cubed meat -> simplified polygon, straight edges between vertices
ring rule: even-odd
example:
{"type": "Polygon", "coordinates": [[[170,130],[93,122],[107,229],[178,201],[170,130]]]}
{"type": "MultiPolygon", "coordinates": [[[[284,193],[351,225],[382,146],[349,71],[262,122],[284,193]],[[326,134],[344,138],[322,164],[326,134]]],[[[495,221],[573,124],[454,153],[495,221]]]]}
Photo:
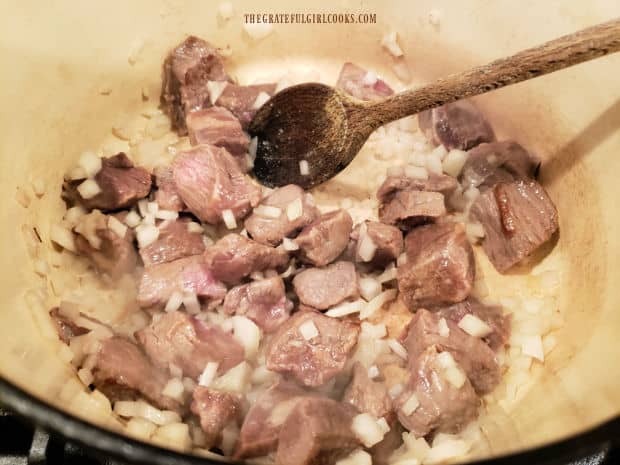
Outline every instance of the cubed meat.
{"type": "Polygon", "coordinates": [[[275,461],[276,465],[288,465],[293,463],[297,465],[330,464],[347,455],[354,449],[360,446],[360,442],[351,429],[352,420],[356,413],[354,407],[326,398],[312,398],[302,398],[288,416],[281,429],[275,461]]]}
{"type": "Polygon", "coordinates": [[[195,111],[188,114],[186,120],[190,141],[193,145],[208,144],[224,148],[234,157],[244,173],[248,169],[246,155],[248,153],[249,139],[248,135],[243,131],[238,119],[232,113],[226,109],[221,107],[211,107],[206,109],[195,111]]]}
{"type": "Polygon", "coordinates": [[[93,384],[112,401],[119,400],[133,400],[142,396],[158,408],[177,411],[181,411],[182,407],[176,400],[163,395],[162,391],[167,383],[168,378],[164,371],[153,365],[139,347],[133,343],[121,337],[114,337],[102,340],[100,348],[96,355],[94,367],[92,371],[94,377],[93,384]]]}
{"type": "Polygon", "coordinates": [[[218,373],[224,373],[244,360],[244,349],[231,334],[215,325],[209,325],[185,313],[177,311],[166,314],[152,321],[150,325],[135,334],[136,338],[154,363],[163,368],[167,368],[172,364],[182,369],[185,375],[195,379],[201,374],[208,362],[219,362],[218,373]]]}
{"type": "Polygon", "coordinates": [[[178,153],[173,162],[173,179],[180,197],[189,210],[201,220],[213,224],[223,223],[223,213],[229,209],[236,219],[240,219],[246,216],[252,207],[256,206],[260,200],[261,191],[239,168],[236,161],[225,149],[209,145],[201,145],[192,149],[178,153]]]}
{"type": "Polygon", "coordinates": [[[494,132],[482,113],[470,100],[461,100],[422,112],[418,116],[419,126],[429,141],[436,145],[443,144],[448,150],[455,149],[468,150],[477,145],[486,142],[491,142],[495,140],[494,132]]]}
{"type": "Polygon", "coordinates": [[[398,408],[398,418],[402,425],[417,437],[422,437],[432,432],[457,433],[478,416],[479,399],[470,382],[466,378],[460,387],[456,384],[447,379],[445,367],[435,346],[430,346],[418,355],[412,367],[411,377],[406,389],[395,401],[398,408]],[[410,399],[415,396],[414,400],[410,399]]]}
{"type": "Polygon", "coordinates": [[[468,155],[460,176],[463,185],[478,187],[482,190],[502,181],[510,181],[514,179],[534,177],[540,165],[540,161],[533,156],[517,143],[512,141],[484,143],[477,146],[468,151],[468,155]]]}
{"type": "Polygon", "coordinates": [[[205,435],[206,448],[210,448],[219,443],[223,431],[226,426],[230,424],[236,424],[241,414],[242,400],[240,395],[236,393],[225,392],[212,389],[202,386],[197,386],[193,392],[193,400],[191,406],[191,411],[199,417],[201,427],[205,435]]]}
{"type": "Polygon", "coordinates": [[[464,226],[458,223],[445,223],[424,226],[413,229],[405,238],[406,263],[399,266],[397,271],[398,287],[403,302],[412,310],[421,307],[443,305],[462,301],[470,294],[475,276],[475,261],[472,247],[466,236],[464,226]]]}
{"type": "Polygon", "coordinates": [[[190,36],[169,53],[163,65],[162,89],[160,99],[161,106],[171,119],[173,129],[177,130],[180,135],[187,134],[185,118],[188,113],[211,105],[209,90],[207,85],[209,81],[232,81],[224,69],[223,61],[216,48],[205,41],[194,36],[190,36]]]}
{"type": "Polygon", "coordinates": [[[329,317],[314,311],[304,311],[296,313],[277,329],[266,350],[266,365],[269,370],[291,376],[302,385],[312,387],[320,386],[334,377],[344,369],[346,362],[357,342],[359,327],[354,323],[329,317]]]}
{"type": "Polygon", "coordinates": [[[276,451],[280,432],[282,425],[298,402],[307,396],[317,396],[317,393],[302,388],[294,383],[285,381],[279,381],[262,394],[252,406],[245,417],[240,433],[234,456],[235,460],[253,457],[265,456],[276,451]]]}
{"type": "Polygon", "coordinates": [[[280,268],[286,265],[289,259],[288,254],[280,248],[275,248],[261,244],[238,234],[229,234],[218,240],[213,246],[208,247],[204,255],[206,261],[216,278],[228,284],[234,285],[239,283],[244,277],[248,276],[253,272],[280,268]]]}
{"type": "Polygon", "coordinates": [[[302,304],[321,310],[326,310],[348,299],[353,299],[359,297],[358,277],[353,263],[349,262],[339,261],[327,266],[323,268],[308,268],[296,275],[293,281],[294,290],[302,304]]]}
{"type": "Polygon", "coordinates": [[[154,194],[154,198],[160,209],[180,212],[186,209],[185,205],[181,199],[181,198],[174,182],[172,166],[158,166],[154,171],[155,182],[157,187],[157,189],[154,194]]]}
{"type": "Polygon", "coordinates": [[[472,217],[483,225],[485,235],[482,245],[490,260],[498,271],[503,273],[530,255],[543,244],[549,240],[559,227],[557,210],[551,199],[543,187],[535,181],[522,179],[507,183],[500,183],[482,193],[473,204],[470,213],[472,217]]]}
{"type": "Polygon", "coordinates": [[[110,221],[116,221],[120,223],[120,219],[114,216],[103,215],[99,210],[93,210],[92,212],[82,217],[74,229],[76,231],[75,242],[77,252],[90,260],[99,272],[104,273],[113,278],[117,278],[124,274],[133,272],[136,268],[138,260],[138,256],[133,243],[134,233],[130,228],[126,228],[123,237],[109,227],[110,221]]]}
{"type": "Polygon", "coordinates": [[[224,300],[223,309],[226,313],[246,316],[257,324],[261,329],[267,333],[273,332],[285,321],[289,318],[293,305],[291,301],[286,298],[284,282],[281,277],[274,277],[245,284],[235,287],[228,292],[224,300]]]}
{"type": "Polygon", "coordinates": [[[443,194],[436,192],[410,190],[398,191],[389,202],[381,204],[379,211],[379,217],[382,222],[393,225],[399,225],[405,229],[409,229],[415,226],[435,221],[439,218],[446,215],[446,208],[443,194]]]}
{"type": "Polygon", "coordinates": [[[248,217],[244,223],[247,231],[254,240],[265,244],[276,245],[285,237],[293,235],[316,219],[319,215],[319,211],[314,204],[310,195],[306,193],[298,186],[292,184],[276,189],[262,200],[259,207],[248,217]],[[264,206],[273,211],[268,216],[264,211],[264,206]]]}
{"type": "Polygon", "coordinates": [[[195,255],[151,266],[145,269],[140,282],[137,300],[141,307],[146,308],[164,305],[175,292],[182,293],[192,293],[205,300],[216,301],[224,298],[227,288],[218,280],[214,276],[202,255],[195,255]]]}
{"type": "Polygon", "coordinates": [[[205,251],[205,246],[203,240],[203,236],[200,232],[190,231],[188,228],[189,221],[182,219],[169,221],[159,226],[159,235],[157,240],[145,247],[140,248],[140,255],[146,267],[174,261],[181,258],[201,254],[205,251]]]}
{"type": "Polygon", "coordinates": [[[501,306],[497,305],[486,305],[470,296],[467,300],[439,309],[439,315],[458,324],[464,316],[470,314],[478,318],[488,325],[493,331],[489,334],[482,339],[494,350],[497,350],[506,345],[509,341],[511,330],[511,315],[503,313],[501,306]]]}
{"type": "Polygon", "coordinates": [[[396,260],[403,250],[403,235],[399,228],[379,222],[373,221],[365,221],[366,233],[366,237],[365,241],[371,241],[371,249],[374,248],[374,252],[369,260],[363,247],[367,247],[360,239],[361,224],[356,226],[351,235],[351,239],[354,243],[354,253],[355,261],[359,263],[370,263],[372,266],[381,268],[396,260]]]}
{"type": "Polygon", "coordinates": [[[387,417],[392,413],[392,401],[387,388],[386,384],[381,381],[376,381],[369,378],[368,370],[358,362],[353,366],[353,375],[351,380],[344,393],[342,401],[355,407],[359,412],[368,413],[377,418],[387,417]]]}
{"type": "Polygon", "coordinates": [[[340,256],[347,246],[352,229],[353,224],[351,216],[345,211],[340,209],[322,215],[304,228],[295,240],[300,249],[300,255],[303,261],[319,267],[327,265],[340,256]]]}
{"type": "Polygon", "coordinates": [[[432,174],[426,179],[421,179],[404,176],[388,176],[379,188],[377,192],[377,198],[380,203],[387,203],[392,200],[395,194],[401,191],[414,190],[419,191],[438,192],[448,197],[457,187],[458,183],[456,178],[446,175],[440,175],[432,174]]]}
{"type": "Polygon", "coordinates": [[[436,313],[432,313],[424,309],[419,309],[415,314],[409,325],[406,338],[404,343],[408,351],[410,361],[415,361],[429,346],[436,346],[440,352],[447,351],[451,353],[454,359],[464,371],[477,393],[484,394],[491,392],[499,382],[501,374],[499,364],[495,353],[482,339],[470,335],[464,331],[454,322],[450,319],[445,319],[449,330],[447,336],[441,336],[439,327],[441,316],[436,313]]]}
{"type": "Polygon", "coordinates": [[[102,159],[102,167],[94,178],[101,192],[93,197],[86,199],[81,196],[77,188],[84,180],[72,181],[66,184],[66,195],[71,199],[76,200],[88,209],[97,209],[109,211],[127,208],[133,205],[139,200],[149,195],[152,181],[150,173],[144,168],[134,166],[133,162],[122,152],[114,156],[102,159]]]}
{"type": "Polygon", "coordinates": [[[276,84],[260,84],[244,86],[233,84],[228,84],[224,89],[215,103],[218,106],[226,108],[236,116],[245,130],[251,121],[255,113],[259,108],[256,104],[257,99],[260,94],[264,93],[271,96],[275,93],[276,84]]]}
{"type": "Polygon", "coordinates": [[[374,73],[366,70],[352,63],[348,62],[343,65],[335,88],[342,90],[353,97],[363,100],[378,100],[383,99],[395,93],[387,84],[374,73]]]}

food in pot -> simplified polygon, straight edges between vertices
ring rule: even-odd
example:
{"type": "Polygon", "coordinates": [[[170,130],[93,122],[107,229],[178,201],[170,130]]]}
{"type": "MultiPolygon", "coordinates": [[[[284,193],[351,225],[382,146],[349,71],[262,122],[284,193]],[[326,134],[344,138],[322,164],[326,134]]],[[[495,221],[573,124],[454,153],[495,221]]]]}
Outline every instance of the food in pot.
{"type": "MultiPolygon", "coordinates": [[[[265,457],[279,465],[291,464],[424,463],[431,438],[457,441],[479,417],[483,396],[492,396],[509,366],[512,318],[499,303],[486,301],[475,257],[482,249],[501,274],[526,260],[558,230],[558,213],[544,187],[535,180],[540,163],[515,141],[498,141],[490,123],[471,101],[456,102],[418,115],[420,130],[391,125],[401,138],[417,143],[403,155],[406,164],[393,164],[374,188],[374,199],[348,198],[333,206],[330,183],[308,192],[293,184],[270,190],[260,186],[249,176],[255,145],[245,130],[254,113],[276,90],[276,83],[240,85],[231,77],[217,48],[202,39],[190,37],[168,54],[164,66],[161,106],[181,140],[166,163],[134,163],[130,152],[83,157],[62,188],[68,211],[52,239],[89,266],[100,288],[124,294],[121,280],[134,289],[120,318],[104,323],[85,310],[66,288],[59,306],[50,312],[60,339],[71,348],[73,366],[83,383],[107,396],[122,424],[138,419],[178,433],[176,447],[231,456],[237,459],[265,457]]],[[[382,99],[394,92],[385,81],[354,63],[344,64],[336,86],[359,99],[382,99]]],[[[521,338],[518,355],[540,358],[541,334],[521,338]]],[[[389,141],[386,128],[373,140],[389,141]]]]}

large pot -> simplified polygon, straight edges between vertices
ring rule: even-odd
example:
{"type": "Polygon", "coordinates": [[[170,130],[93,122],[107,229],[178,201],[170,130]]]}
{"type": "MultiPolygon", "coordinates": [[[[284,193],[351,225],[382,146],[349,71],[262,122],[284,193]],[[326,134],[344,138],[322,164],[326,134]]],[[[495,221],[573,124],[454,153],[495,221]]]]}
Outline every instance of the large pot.
{"type": "MultiPolygon", "coordinates": [[[[217,1],[148,0],[91,2],[65,0],[5,2],[0,27],[1,48],[0,181],[2,196],[0,239],[0,400],[23,415],[80,442],[110,454],[152,463],[195,463],[198,459],[148,446],[108,431],[109,418],[103,418],[97,408],[72,408],[62,402],[61,389],[73,375],[53,344],[44,306],[30,290],[45,285],[35,272],[23,236],[22,225],[35,225],[45,244],[49,242],[49,225],[61,215],[60,180],[82,150],[99,145],[120,116],[137,112],[142,100],[141,88],[157,98],[162,56],[185,35],[191,32],[221,45],[229,43],[234,51],[232,62],[241,81],[255,75],[256,71],[308,63],[332,77],[343,60],[370,65],[394,81],[391,64],[378,42],[388,29],[398,30],[414,80],[424,82],[620,15],[620,3],[612,1],[533,1],[374,1],[306,2],[234,0],[235,17],[225,25],[216,19],[217,1]],[[347,12],[376,14],[377,24],[312,24],[276,25],[272,36],[252,44],[240,29],[244,12],[347,12]],[[43,180],[48,190],[26,209],[15,200],[18,188],[29,188],[31,180],[43,180]],[[429,24],[428,14],[433,8],[442,14],[439,27],[429,24]]],[[[515,137],[543,158],[542,179],[560,210],[561,233],[552,253],[562,265],[559,305],[567,319],[559,333],[558,346],[547,359],[544,372],[515,410],[485,429],[489,446],[480,456],[507,456],[501,463],[541,463],[564,454],[578,454],[617,439],[620,404],[620,311],[620,267],[620,211],[617,200],[620,165],[620,54],[488,94],[479,100],[499,133],[515,137]]]]}

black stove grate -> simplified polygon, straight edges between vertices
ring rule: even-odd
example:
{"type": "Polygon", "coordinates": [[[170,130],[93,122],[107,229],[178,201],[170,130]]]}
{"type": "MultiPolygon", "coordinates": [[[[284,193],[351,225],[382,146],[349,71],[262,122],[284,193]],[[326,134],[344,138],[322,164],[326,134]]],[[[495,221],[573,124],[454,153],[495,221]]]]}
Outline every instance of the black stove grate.
{"type": "MultiPolygon", "coordinates": [[[[0,408],[0,465],[129,465],[114,459],[104,457],[92,451],[87,450],[63,439],[49,434],[41,429],[32,427],[16,415],[0,408]]],[[[614,465],[620,463],[620,453],[613,451],[601,451],[586,458],[570,462],[565,465],[614,465]]]]}

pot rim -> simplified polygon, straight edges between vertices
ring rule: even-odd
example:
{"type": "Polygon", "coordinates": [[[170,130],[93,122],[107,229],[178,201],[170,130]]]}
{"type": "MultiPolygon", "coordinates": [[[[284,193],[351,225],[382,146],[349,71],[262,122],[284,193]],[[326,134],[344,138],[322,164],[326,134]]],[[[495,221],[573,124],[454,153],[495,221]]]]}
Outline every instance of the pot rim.
{"type": "MultiPolygon", "coordinates": [[[[41,400],[0,376],[0,403],[34,424],[84,447],[122,460],[153,465],[217,465],[224,463],[200,456],[192,455],[166,449],[131,438],[84,421],[41,400]]],[[[620,414],[590,429],[569,437],[542,446],[469,463],[471,465],[511,465],[535,463],[539,465],[565,464],[593,454],[607,451],[617,443],[620,436],[620,414]]]]}

